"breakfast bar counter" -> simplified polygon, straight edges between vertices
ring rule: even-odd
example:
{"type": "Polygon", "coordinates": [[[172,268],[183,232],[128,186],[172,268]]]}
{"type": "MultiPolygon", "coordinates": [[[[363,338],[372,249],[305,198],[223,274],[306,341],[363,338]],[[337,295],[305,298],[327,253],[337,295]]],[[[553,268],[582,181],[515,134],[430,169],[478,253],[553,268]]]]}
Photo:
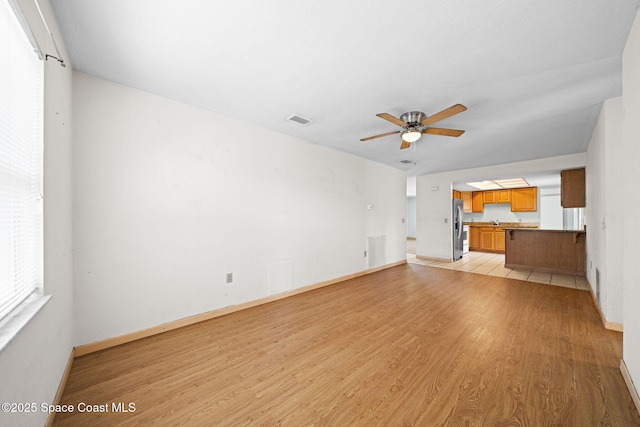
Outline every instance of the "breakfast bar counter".
{"type": "Polygon", "coordinates": [[[585,243],[586,232],[582,230],[552,230],[525,228],[505,228],[505,267],[510,268],[561,274],[581,276],[585,275],[586,254],[585,243]]]}

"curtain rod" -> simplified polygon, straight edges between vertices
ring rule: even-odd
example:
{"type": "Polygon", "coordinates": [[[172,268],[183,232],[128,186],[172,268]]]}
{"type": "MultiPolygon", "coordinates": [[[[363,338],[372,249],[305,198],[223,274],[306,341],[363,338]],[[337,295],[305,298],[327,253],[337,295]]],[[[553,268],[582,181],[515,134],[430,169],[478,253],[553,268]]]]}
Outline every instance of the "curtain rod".
{"type": "Polygon", "coordinates": [[[57,56],[54,56],[49,54],[45,54],[45,60],[48,60],[48,58],[52,58],[59,62],[62,67],[66,67],[66,65],[59,50],[55,39],[45,19],[41,9],[39,5],[38,0],[33,0],[39,13],[41,19],[49,36],[50,36],[54,46],[57,56]]]}

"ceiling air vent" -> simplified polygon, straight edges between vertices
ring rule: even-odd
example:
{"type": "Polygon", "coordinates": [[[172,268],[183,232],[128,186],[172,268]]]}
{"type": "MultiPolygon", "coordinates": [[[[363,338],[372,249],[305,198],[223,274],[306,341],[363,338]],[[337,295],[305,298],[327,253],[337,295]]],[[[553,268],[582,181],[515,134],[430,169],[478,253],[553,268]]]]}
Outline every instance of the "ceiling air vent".
{"type": "Polygon", "coordinates": [[[311,120],[294,114],[286,118],[286,120],[293,122],[294,122],[300,125],[305,126],[311,123],[313,121],[311,120]]]}

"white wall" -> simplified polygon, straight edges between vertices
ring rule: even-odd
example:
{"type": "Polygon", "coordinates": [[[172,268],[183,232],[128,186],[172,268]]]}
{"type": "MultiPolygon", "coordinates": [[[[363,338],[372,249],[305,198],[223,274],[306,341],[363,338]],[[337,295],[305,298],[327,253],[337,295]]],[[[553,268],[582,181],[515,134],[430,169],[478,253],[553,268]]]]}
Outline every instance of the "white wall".
{"type": "Polygon", "coordinates": [[[539,203],[540,219],[540,228],[545,229],[564,229],[563,214],[563,207],[561,206],[560,187],[557,187],[549,187],[539,188],[538,190],[540,205],[539,203]]]}
{"type": "Polygon", "coordinates": [[[640,392],[640,312],[637,308],[640,304],[640,267],[637,260],[640,255],[640,240],[636,238],[634,232],[637,222],[635,214],[640,211],[640,197],[637,197],[637,188],[640,181],[640,25],[640,10],[636,17],[623,53],[623,100],[624,116],[623,127],[622,168],[623,186],[625,198],[624,222],[623,227],[629,231],[624,240],[617,243],[623,245],[623,263],[624,325],[623,358],[638,392],[640,392]]]}
{"type": "Polygon", "coordinates": [[[405,172],[124,86],[76,72],[74,76],[74,231],[76,292],[75,343],[79,345],[125,334],[185,317],[267,296],[270,292],[268,276],[284,278],[284,287],[300,287],[366,270],[367,236],[387,235],[387,264],[406,259],[406,176],[405,172]],[[232,271],[234,283],[225,285],[225,274],[232,271]]]}
{"type": "Polygon", "coordinates": [[[416,238],[416,196],[408,196],[407,199],[407,237],[416,238]]]}
{"type": "Polygon", "coordinates": [[[445,172],[417,177],[416,189],[417,195],[417,255],[421,256],[446,259],[451,259],[452,255],[451,206],[451,197],[452,181],[470,181],[482,179],[487,176],[508,175],[516,173],[527,173],[583,167],[586,163],[586,153],[577,154],[478,168],[445,172]]]}
{"type": "MultiPolygon", "coordinates": [[[[72,317],[73,313],[71,195],[71,129],[72,125],[71,96],[72,67],[63,68],[54,59],[45,63],[44,156],[44,293],[53,295],[47,304],[0,354],[0,402],[35,402],[39,404],[52,402],[72,350],[72,317]]],[[[39,44],[45,53],[55,54],[53,46],[46,33],[33,0],[19,0],[27,19],[32,27],[39,44]]],[[[42,412],[18,414],[0,412],[0,426],[43,426],[48,415],[42,412]]],[[[40,6],[65,60],[69,64],[69,59],[48,1],[39,0],[40,6]]]]}
{"type": "Polygon", "coordinates": [[[620,166],[623,162],[622,137],[623,112],[621,97],[608,100],[604,103],[587,152],[587,198],[586,215],[589,220],[587,238],[587,278],[598,298],[601,309],[606,319],[611,322],[623,323],[623,281],[622,277],[623,267],[623,247],[621,243],[625,237],[623,230],[623,213],[627,202],[622,184],[622,170],[620,166]],[[596,269],[600,272],[599,287],[596,280],[596,269]]]}

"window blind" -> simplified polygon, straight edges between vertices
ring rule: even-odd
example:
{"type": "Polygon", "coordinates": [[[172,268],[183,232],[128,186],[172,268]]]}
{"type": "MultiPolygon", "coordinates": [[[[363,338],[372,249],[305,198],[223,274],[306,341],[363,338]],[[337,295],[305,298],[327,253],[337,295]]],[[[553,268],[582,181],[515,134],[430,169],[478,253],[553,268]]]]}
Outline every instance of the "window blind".
{"type": "Polygon", "coordinates": [[[43,64],[18,19],[14,10],[7,0],[0,0],[0,320],[4,317],[33,292],[42,288],[43,278],[43,178],[43,64]]]}

